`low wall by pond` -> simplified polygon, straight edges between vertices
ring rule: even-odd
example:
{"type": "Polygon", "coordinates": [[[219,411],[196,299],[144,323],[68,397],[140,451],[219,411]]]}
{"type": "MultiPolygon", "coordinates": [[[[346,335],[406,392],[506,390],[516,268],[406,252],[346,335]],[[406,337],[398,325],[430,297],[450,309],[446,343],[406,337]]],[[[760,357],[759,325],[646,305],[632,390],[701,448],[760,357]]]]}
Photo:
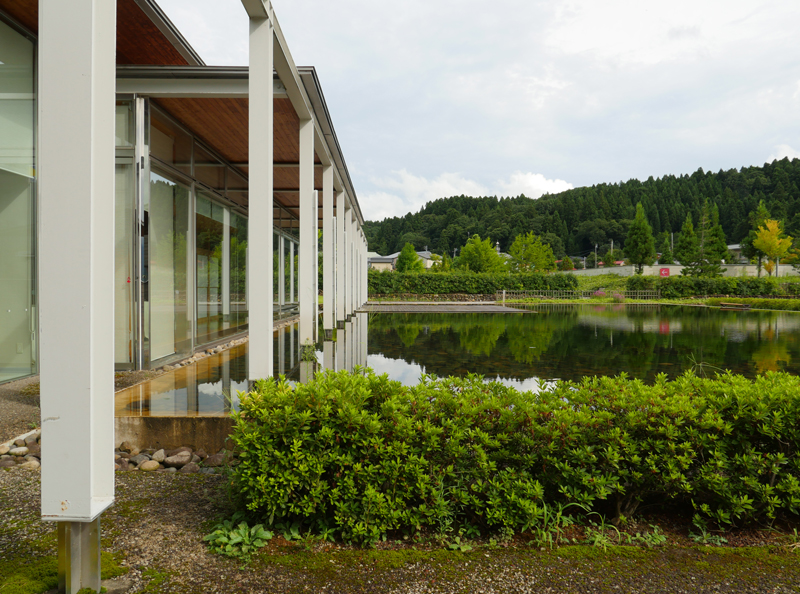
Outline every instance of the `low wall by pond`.
{"type": "Polygon", "coordinates": [[[174,449],[187,446],[194,450],[203,449],[208,452],[217,452],[223,449],[231,449],[228,440],[233,424],[231,417],[115,417],[115,443],[129,442],[139,449],[174,449]]]}

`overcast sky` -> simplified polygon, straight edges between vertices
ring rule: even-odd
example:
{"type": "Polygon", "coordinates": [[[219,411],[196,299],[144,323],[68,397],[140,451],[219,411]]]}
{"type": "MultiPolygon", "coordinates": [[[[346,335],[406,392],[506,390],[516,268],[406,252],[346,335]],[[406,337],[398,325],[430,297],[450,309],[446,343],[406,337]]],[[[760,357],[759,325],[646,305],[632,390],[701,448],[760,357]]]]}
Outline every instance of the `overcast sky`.
{"type": "MultiPolygon", "coordinates": [[[[800,157],[800,3],[796,0],[492,0],[405,0],[401,3],[375,0],[273,0],[276,14],[297,65],[315,65],[365,218],[374,220],[418,210],[428,201],[456,194],[536,197],[573,187],[655,176],[760,165],[775,158],[800,157]]],[[[161,6],[209,65],[247,65],[247,17],[239,0],[160,0],[161,6]]]]}

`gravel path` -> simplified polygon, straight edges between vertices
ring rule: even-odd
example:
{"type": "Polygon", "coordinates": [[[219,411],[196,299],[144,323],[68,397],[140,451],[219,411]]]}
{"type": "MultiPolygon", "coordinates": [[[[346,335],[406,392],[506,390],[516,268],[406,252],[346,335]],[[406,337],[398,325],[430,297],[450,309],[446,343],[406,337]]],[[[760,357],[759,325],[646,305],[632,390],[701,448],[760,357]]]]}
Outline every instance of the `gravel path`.
{"type": "MultiPolygon", "coordinates": [[[[633,547],[611,547],[608,551],[584,545],[543,552],[530,547],[489,548],[483,546],[465,554],[436,548],[416,550],[381,545],[373,551],[319,543],[305,546],[276,537],[249,565],[209,553],[201,540],[217,517],[231,513],[222,476],[128,473],[117,473],[117,504],[102,516],[104,550],[121,553],[130,572],[124,577],[132,584],[130,592],[193,594],[198,593],[286,593],[319,592],[340,594],[371,593],[411,594],[480,593],[576,593],[766,593],[781,594],[800,591],[800,555],[782,548],[726,549],[668,546],[650,550],[633,547]]],[[[23,558],[27,561],[55,554],[54,524],[39,522],[39,471],[14,470],[0,473],[0,592],[3,588],[3,559],[23,558]]]]}
{"type": "Polygon", "coordinates": [[[0,443],[10,440],[38,426],[40,418],[39,399],[38,395],[26,395],[19,392],[29,385],[39,382],[38,376],[35,376],[0,385],[0,443]]]}

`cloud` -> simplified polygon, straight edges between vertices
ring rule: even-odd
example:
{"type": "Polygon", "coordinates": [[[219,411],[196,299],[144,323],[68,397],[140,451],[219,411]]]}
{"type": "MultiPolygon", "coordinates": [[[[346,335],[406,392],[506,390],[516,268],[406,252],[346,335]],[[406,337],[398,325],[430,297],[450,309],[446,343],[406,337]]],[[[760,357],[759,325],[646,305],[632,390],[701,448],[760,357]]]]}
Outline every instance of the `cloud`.
{"type": "Polygon", "coordinates": [[[775,160],[780,160],[787,156],[789,160],[800,159],[800,150],[795,149],[787,144],[780,144],[775,147],[775,152],[767,158],[766,162],[770,163],[775,160]]]}
{"type": "Polygon", "coordinates": [[[387,217],[402,216],[409,212],[417,212],[429,202],[439,199],[458,195],[512,197],[522,194],[531,198],[537,198],[546,193],[554,193],[573,188],[572,184],[558,179],[550,180],[541,174],[535,173],[516,171],[506,180],[497,180],[493,187],[488,187],[476,181],[469,179],[458,173],[444,173],[432,179],[414,175],[405,170],[399,170],[384,178],[370,180],[372,185],[383,189],[359,195],[359,200],[364,216],[369,220],[382,220],[387,217]]]}

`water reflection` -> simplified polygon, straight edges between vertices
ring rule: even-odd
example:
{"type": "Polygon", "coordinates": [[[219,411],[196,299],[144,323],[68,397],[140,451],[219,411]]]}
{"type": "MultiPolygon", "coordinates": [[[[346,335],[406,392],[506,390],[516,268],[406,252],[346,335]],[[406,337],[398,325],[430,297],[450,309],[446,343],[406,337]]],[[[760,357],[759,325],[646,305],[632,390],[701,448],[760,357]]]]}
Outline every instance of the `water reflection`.
{"type": "MultiPolygon", "coordinates": [[[[785,312],[725,312],[706,308],[671,306],[536,306],[535,312],[490,314],[357,314],[335,333],[336,340],[318,343],[315,360],[301,361],[298,324],[280,330],[275,334],[274,370],[294,381],[306,382],[317,369],[351,370],[356,366],[367,366],[407,385],[415,385],[423,373],[440,376],[476,373],[524,390],[538,391],[543,384],[558,379],[577,380],[586,375],[615,375],[623,372],[649,382],[662,372],[673,378],[692,368],[709,374],[725,369],[750,377],[775,369],[800,374],[800,314],[785,312]]],[[[247,389],[247,343],[116,394],[116,416],[223,416],[238,408],[238,392],[247,389]]]]}
{"type": "MultiPolygon", "coordinates": [[[[499,378],[508,384],[527,387],[531,380],[579,379],[587,375],[616,375],[621,371],[650,382],[661,372],[674,377],[693,367],[711,374],[717,369],[727,369],[751,377],[769,370],[782,370],[799,373],[800,314],[785,312],[728,312],[705,308],[669,306],[593,306],[536,306],[534,314],[376,314],[369,320],[369,365],[373,366],[373,353],[393,362],[402,362],[414,371],[440,375],[464,375],[471,372],[499,378]]],[[[394,375],[409,375],[399,371],[400,364],[394,363],[394,375]]],[[[389,368],[382,359],[377,365],[389,368]]]]}

